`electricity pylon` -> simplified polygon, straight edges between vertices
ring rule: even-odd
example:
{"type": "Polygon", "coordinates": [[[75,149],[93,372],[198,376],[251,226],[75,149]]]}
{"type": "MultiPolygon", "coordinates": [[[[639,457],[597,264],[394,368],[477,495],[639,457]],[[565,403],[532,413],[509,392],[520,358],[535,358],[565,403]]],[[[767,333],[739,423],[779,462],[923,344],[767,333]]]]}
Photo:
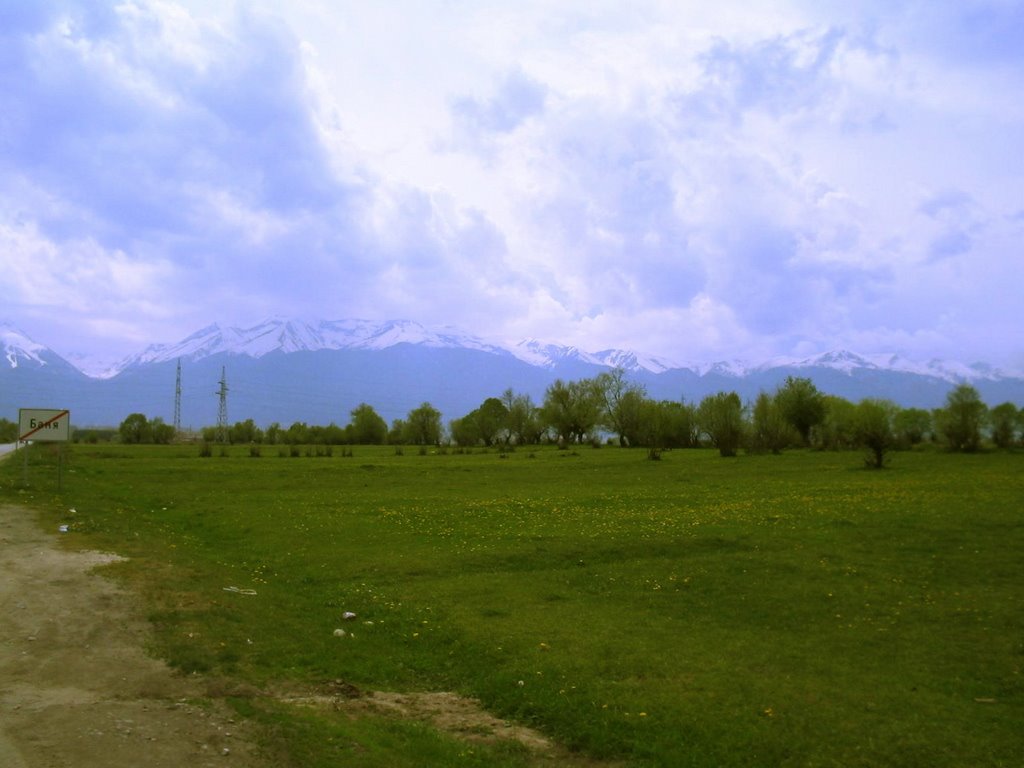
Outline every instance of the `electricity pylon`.
{"type": "Polygon", "coordinates": [[[174,417],[173,422],[175,437],[179,436],[181,431],[181,395],[182,391],[181,384],[181,366],[179,357],[177,364],[177,370],[175,394],[174,413],[174,417]]]}
{"type": "Polygon", "coordinates": [[[219,443],[227,443],[228,422],[227,409],[227,397],[228,389],[226,381],[226,372],[224,367],[222,367],[222,375],[218,392],[219,398],[219,405],[217,427],[217,439],[219,443]]]}

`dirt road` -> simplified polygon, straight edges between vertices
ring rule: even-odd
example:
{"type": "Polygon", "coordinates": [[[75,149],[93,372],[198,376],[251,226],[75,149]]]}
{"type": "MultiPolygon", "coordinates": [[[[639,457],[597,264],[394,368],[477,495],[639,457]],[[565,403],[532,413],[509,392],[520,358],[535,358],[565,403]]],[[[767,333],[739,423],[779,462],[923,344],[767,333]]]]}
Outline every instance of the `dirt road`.
{"type": "Polygon", "coordinates": [[[71,552],[57,546],[58,531],[42,532],[32,510],[0,505],[0,766],[7,768],[80,768],[138,766],[161,768],[264,765],[246,724],[234,721],[226,707],[204,702],[200,682],[175,675],[167,666],[143,653],[149,629],[134,598],[93,570],[113,558],[93,552],[71,552]]]}

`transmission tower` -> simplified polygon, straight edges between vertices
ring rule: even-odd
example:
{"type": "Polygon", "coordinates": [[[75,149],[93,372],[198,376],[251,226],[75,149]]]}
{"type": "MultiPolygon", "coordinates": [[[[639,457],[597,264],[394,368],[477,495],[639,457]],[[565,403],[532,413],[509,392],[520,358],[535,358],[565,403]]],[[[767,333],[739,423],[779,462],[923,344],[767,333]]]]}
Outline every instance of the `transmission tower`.
{"type": "Polygon", "coordinates": [[[181,431],[181,368],[180,359],[177,360],[177,372],[175,392],[174,417],[173,423],[175,436],[179,435],[181,431]]]}
{"type": "Polygon", "coordinates": [[[227,442],[228,421],[227,412],[227,395],[228,391],[225,368],[222,366],[222,375],[218,392],[219,398],[219,405],[217,427],[217,441],[223,443],[227,442]]]}

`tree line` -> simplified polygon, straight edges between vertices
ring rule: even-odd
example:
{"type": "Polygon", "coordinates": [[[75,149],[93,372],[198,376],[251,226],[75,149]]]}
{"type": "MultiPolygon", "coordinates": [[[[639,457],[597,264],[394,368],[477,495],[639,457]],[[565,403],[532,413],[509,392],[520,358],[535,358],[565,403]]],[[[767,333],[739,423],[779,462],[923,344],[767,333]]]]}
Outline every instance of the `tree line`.
{"type": "MultiPolygon", "coordinates": [[[[940,443],[955,451],[978,451],[986,440],[1003,449],[1023,444],[1024,438],[1024,410],[1008,402],[989,409],[973,386],[962,384],[951,390],[943,407],[932,410],[900,407],[889,401],[869,398],[856,403],[821,392],[809,378],[789,377],[773,392],[762,392],[751,402],[744,403],[736,392],[720,392],[696,402],[655,400],[620,367],[591,378],[570,381],[556,380],[547,388],[542,403],[534,403],[530,395],[507,390],[499,397],[488,397],[480,406],[444,425],[441,413],[426,401],[389,426],[370,404],[362,403],[352,410],[347,425],[272,424],[261,429],[251,419],[234,423],[223,436],[214,426],[201,430],[202,439],[209,442],[288,444],[383,444],[433,446],[452,444],[460,447],[533,445],[548,442],[562,445],[611,443],[646,448],[653,459],[666,449],[714,446],[722,456],[734,456],[740,451],[777,453],[790,448],[867,449],[870,464],[881,467],[889,452],[928,442],[940,443]]],[[[118,429],[123,443],[169,442],[175,438],[173,428],[158,419],[148,420],[143,414],[130,414],[118,429]]]]}

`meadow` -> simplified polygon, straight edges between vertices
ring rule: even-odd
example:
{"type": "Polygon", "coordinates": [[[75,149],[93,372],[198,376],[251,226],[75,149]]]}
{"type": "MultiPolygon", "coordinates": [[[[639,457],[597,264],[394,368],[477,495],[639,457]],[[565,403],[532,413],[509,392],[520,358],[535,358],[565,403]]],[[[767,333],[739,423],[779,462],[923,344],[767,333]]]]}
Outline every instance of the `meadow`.
{"type": "Polygon", "coordinates": [[[1019,766],[1024,748],[1024,453],[900,452],[884,471],[866,470],[858,453],[796,451],[723,459],[711,450],[673,450],[650,462],[645,451],[607,447],[459,453],[356,446],[350,456],[251,456],[247,446],[200,458],[198,446],[69,445],[59,492],[50,447],[31,454],[30,485],[24,488],[21,459],[0,463],[0,500],[38,507],[47,526],[69,525],[63,544],[122,553],[130,559],[107,569],[145,598],[156,630],[153,651],[182,671],[216,678],[237,711],[263,724],[267,745],[284,766],[538,765],[573,760],[584,766],[1019,766]],[[321,688],[333,682],[372,691],[453,691],[479,699],[494,715],[533,727],[569,751],[559,759],[516,744],[466,741],[404,718],[301,708],[255,692],[321,688]]]}

